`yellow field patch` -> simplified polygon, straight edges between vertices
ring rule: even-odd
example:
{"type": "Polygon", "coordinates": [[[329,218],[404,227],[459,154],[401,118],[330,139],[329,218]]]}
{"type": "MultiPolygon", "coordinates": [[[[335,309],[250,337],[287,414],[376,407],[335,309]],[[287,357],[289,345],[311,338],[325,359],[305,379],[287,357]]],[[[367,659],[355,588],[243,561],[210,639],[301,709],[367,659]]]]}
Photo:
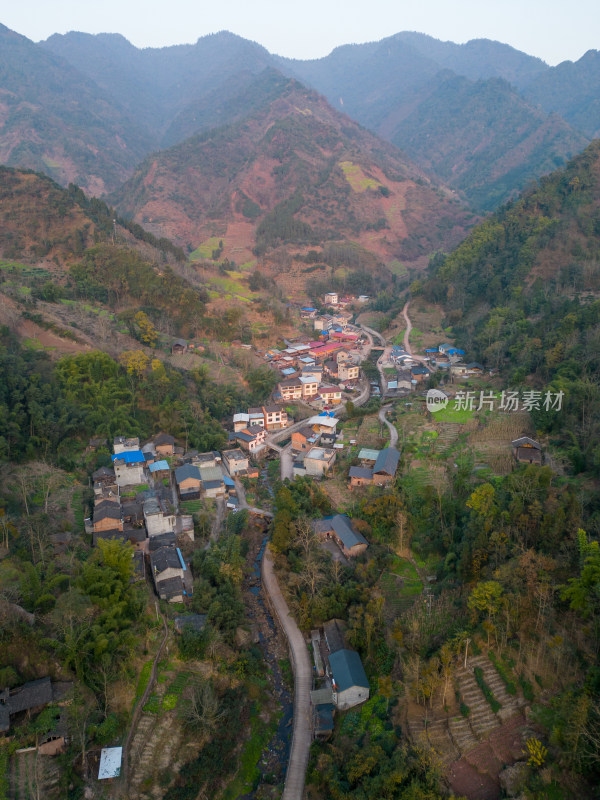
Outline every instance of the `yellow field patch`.
{"type": "Polygon", "coordinates": [[[366,177],[360,166],[350,161],[342,161],[339,165],[352,189],[358,193],[363,192],[369,188],[376,189],[381,185],[375,179],[366,177]]]}

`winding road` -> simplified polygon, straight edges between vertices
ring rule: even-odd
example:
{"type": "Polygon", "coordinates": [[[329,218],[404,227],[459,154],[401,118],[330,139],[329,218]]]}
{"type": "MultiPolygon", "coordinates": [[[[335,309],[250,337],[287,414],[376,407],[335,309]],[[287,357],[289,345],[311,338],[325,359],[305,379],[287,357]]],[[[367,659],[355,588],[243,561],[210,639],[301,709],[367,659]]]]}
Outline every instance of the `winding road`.
{"type": "Polygon", "coordinates": [[[407,353],[415,360],[424,363],[428,360],[425,357],[414,354],[411,348],[409,340],[410,334],[412,330],[412,323],[408,315],[408,310],[410,303],[409,299],[405,304],[402,310],[402,314],[405,320],[406,324],[403,340],[403,346],[407,353]]]}
{"type": "Polygon", "coordinates": [[[390,441],[388,447],[395,447],[397,443],[398,439],[398,432],[395,426],[387,419],[386,415],[389,410],[391,410],[391,405],[381,407],[378,416],[379,420],[388,427],[390,434],[390,441]]]}

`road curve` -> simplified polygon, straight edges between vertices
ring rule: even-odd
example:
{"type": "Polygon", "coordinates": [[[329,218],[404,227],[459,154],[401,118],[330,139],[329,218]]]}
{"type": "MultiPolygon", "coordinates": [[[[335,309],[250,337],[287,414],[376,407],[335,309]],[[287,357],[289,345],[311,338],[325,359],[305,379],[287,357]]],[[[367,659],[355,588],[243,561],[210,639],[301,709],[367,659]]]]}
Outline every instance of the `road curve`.
{"type": "Polygon", "coordinates": [[[408,310],[410,303],[409,299],[405,304],[402,310],[402,314],[405,320],[406,324],[403,340],[404,350],[415,360],[424,363],[427,361],[424,357],[414,354],[411,348],[409,340],[410,334],[413,326],[408,314],[408,310]]]}
{"type": "Polygon", "coordinates": [[[395,447],[397,443],[398,439],[398,432],[395,426],[387,419],[386,415],[389,410],[391,410],[391,405],[381,407],[378,416],[380,421],[385,424],[388,428],[390,433],[390,438],[389,447],[395,447]]]}
{"type": "Polygon", "coordinates": [[[312,687],[312,667],[307,646],[282,594],[274,570],[273,557],[267,544],[261,566],[262,584],[269,598],[271,607],[276,615],[288,641],[294,675],[294,701],[292,741],[282,800],[302,800],[312,734],[310,698],[310,691],[312,687]]]}

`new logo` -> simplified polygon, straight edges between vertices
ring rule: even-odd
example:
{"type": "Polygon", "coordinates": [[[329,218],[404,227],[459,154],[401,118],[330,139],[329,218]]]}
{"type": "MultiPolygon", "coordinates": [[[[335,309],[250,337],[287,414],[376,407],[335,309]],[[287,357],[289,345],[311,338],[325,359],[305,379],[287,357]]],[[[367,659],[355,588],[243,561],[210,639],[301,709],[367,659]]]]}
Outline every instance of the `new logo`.
{"type": "Polygon", "coordinates": [[[445,393],[437,389],[428,389],[426,397],[426,405],[429,412],[435,413],[445,408],[448,404],[448,398],[445,393]]]}

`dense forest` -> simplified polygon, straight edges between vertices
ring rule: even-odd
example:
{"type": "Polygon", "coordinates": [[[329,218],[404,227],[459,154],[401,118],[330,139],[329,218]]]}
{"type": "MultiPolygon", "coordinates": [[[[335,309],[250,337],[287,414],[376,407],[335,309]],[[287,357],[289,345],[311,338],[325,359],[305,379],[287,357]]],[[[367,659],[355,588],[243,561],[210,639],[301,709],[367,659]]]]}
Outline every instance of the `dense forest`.
{"type": "Polygon", "coordinates": [[[492,369],[503,368],[510,386],[524,386],[531,375],[536,387],[565,392],[564,410],[537,420],[541,429],[560,442],[574,470],[600,474],[600,328],[600,303],[596,297],[600,288],[600,142],[595,142],[564,169],[542,179],[538,185],[479,225],[453,253],[432,259],[432,277],[421,287],[428,298],[444,303],[458,343],[472,351],[492,369]]]}

